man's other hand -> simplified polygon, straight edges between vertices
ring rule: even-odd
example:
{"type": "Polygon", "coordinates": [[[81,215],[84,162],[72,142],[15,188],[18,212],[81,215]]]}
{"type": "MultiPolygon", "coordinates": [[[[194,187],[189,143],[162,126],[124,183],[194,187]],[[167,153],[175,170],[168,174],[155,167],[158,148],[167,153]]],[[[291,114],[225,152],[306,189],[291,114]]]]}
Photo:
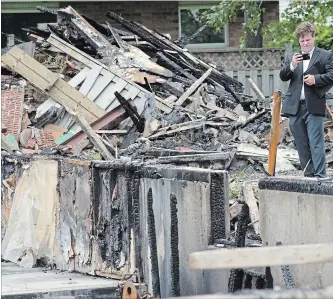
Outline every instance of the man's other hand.
{"type": "Polygon", "coordinates": [[[295,69],[297,65],[297,64],[302,62],[303,60],[302,55],[298,53],[295,53],[292,58],[292,64],[295,69]]]}
{"type": "Polygon", "coordinates": [[[305,76],[304,77],[304,83],[310,86],[315,84],[315,79],[313,75],[307,75],[305,76]]]}

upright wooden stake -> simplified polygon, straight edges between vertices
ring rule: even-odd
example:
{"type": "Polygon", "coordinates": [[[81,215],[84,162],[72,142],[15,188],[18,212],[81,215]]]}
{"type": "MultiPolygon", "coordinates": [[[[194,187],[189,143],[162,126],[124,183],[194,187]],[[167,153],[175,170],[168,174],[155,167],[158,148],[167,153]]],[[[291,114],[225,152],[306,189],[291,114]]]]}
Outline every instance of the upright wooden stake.
{"type": "Polygon", "coordinates": [[[270,143],[268,159],[268,172],[271,176],[275,176],[275,172],[276,160],[278,143],[280,124],[279,126],[280,120],[281,98],[281,93],[279,92],[274,92],[273,101],[273,110],[272,115],[271,130],[270,143]]]}

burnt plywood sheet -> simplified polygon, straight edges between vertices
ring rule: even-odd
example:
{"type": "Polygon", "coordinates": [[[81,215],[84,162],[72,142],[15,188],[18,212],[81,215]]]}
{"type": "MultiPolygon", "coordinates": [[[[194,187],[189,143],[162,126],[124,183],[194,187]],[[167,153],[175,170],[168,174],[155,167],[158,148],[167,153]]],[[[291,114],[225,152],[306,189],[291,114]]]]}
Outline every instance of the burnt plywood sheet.
{"type": "Polygon", "coordinates": [[[93,184],[94,194],[93,205],[94,209],[93,238],[93,244],[92,267],[97,275],[109,277],[123,277],[124,274],[134,272],[135,268],[131,261],[131,242],[129,216],[131,203],[129,201],[130,193],[128,189],[128,185],[130,181],[125,172],[112,169],[107,169],[93,168],[93,184]]]}
{"type": "Polygon", "coordinates": [[[89,166],[79,165],[62,160],[61,165],[61,171],[59,183],[59,189],[60,193],[59,200],[59,227],[56,233],[56,242],[62,250],[63,263],[61,266],[58,262],[57,266],[63,269],[74,270],[80,272],[90,272],[91,256],[92,213],[91,200],[91,191],[90,176],[91,174],[89,166]]]}
{"type": "Polygon", "coordinates": [[[51,259],[57,255],[61,248],[56,248],[54,241],[55,237],[57,221],[56,216],[59,205],[59,198],[56,189],[58,181],[58,162],[50,160],[37,160],[27,164],[27,169],[24,170],[16,185],[6,232],[2,242],[2,257],[6,260],[28,267],[32,267],[34,260],[47,256],[51,259]]]}

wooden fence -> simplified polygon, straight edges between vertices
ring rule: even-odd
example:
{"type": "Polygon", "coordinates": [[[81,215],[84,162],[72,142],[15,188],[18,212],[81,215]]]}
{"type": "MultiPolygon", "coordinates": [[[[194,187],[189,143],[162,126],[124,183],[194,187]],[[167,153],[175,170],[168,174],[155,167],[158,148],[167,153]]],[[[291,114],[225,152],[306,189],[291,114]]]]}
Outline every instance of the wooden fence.
{"type": "Polygon", "coordinates": [[[288,86],[288,82],[282,82],[279,76],[279,73],[282,67],[286,50],[284,49],[275,49],[271,48],[265,49],[239,49],[229,48],[219,52],[209,53],[198,53],[197,55],[202,59],[207,62],[215,64],[217,68],[223,71],[228,75],[242,82],[245,88],[245,93],[254,95],[254,93],[247,78],[250,78],[254,81],[265,96],[272,96],[275,91],[280,90],[284,93],[288,86]]]}
{"type": "MultiPolygon", "coordinates": [[[[293,50],[287,44],[285,48],[259,48],[251,49],[227,48],[219,52],[196,53],[200,58],[206,62],[215,64],[221,71],[243,83],[246,94],[255,95],[248,80],[249,77],[254,81],[265,96],[272,96],[274,92],[280,90],[285,93],[290,83],[281,81],[279,73],[283,65],[285,55],[293,50]]],[[[328,93],[333,93],[333,86],[328,93]]]]}

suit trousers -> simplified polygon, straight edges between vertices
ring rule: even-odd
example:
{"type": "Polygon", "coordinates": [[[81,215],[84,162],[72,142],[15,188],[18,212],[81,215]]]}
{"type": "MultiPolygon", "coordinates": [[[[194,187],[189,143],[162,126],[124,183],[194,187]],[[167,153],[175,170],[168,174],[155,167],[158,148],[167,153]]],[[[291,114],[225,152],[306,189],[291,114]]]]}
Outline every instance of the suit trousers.
{"type": "Polygon", "coordinates": [[[290,128],[294,138],[300,161],[301,166],[305,176],[311,176],[326,177],[325,143],[324,126],[324,116],[310,114],[305,103],[300,103],[298,111],[295,116],[290,116],[289,119],[290,128]]]}

